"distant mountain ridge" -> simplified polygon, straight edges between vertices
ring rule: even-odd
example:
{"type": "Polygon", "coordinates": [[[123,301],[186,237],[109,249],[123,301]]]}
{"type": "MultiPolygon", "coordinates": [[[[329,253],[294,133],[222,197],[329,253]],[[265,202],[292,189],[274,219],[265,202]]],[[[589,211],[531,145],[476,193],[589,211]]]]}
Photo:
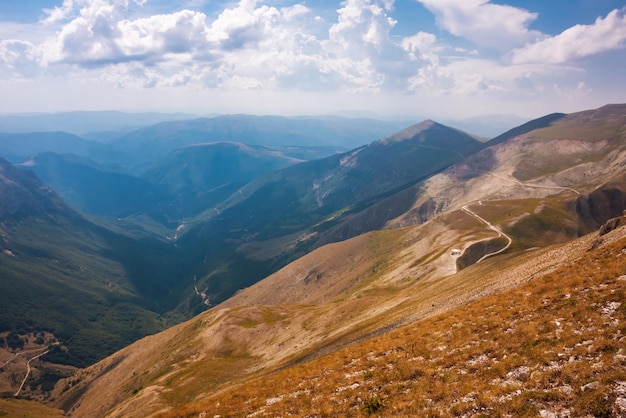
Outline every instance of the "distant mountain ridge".
{"type": "Polygon", "coordinates": [[[302,161],[285,155],[279,151],[264,147],[232,142],[215,142],[190,145],[176,150],[147,170],[141,177],[145,181],[166,189],[172,196],[170,206],[174,203],[173,214],[192,216],[218,204],[246,183],[264,174],[275,171],[302,161]]]}
{"type": "Polygon", "coordinates": [[[61,154],[70,153],[80,156],[88,157],[100,162],[116,161],[122,159],[124,155],[116,151],[108,145],[93,141],[88,141],[75,135],[64,132],[32,132],[28,133],[0,133],[0,155],[13,163],[21,163],[33,156],[45,152],[53,152],[61,154]]]}
{"type": "Polygon", "coordinates": [[[411,133],[396,134],[401,140],[382,139],[349,152],[298,164],[273,172],[252,181],[215,207],[208,210],[181,232],[178,244],[181,248],[201,249],[199,256],[208,262],[196,271],[197,283],[219,302],[240,288],[248,286],[278,268],[322,244],[344,240],[364,232],[382,227],[387,221],[398,216],[406,209],[406,202],[379,210],[375,219],[362,219],[357,216],[387,196],[393,195],[462,160],[459,149],[467,153],[481,149],[484,145],[470,136],[431,122],[422,125],[411,133]],[[246,252],[265,241],[268,249],[261,259],[246,252]],[[349,221],[351,226],[345,227],[344,221],[349,221]],[[447,140],[447,134],[455,139],[447,140]],[[229,268],[234,269],[231,277],[229,268]]]}
{"type": "Polygon", "coordinates": [[[274,116],[226,115],[209,118],[201,118],[184,121],[166,122],[134,131],[111,142],[114,147],[129,153],[144,161],[157,159],[176,149],[197,143],[212,142],[239,142],[251,145],[276,146],[339,146],[347,149],[370,142],[406,125],[401,122],[391,122],[363,119],[350,119],[329,117],[323,118],[291,118],[274,116]]]}
{"type": "Polygon", "coordinates": [[[75,111],[71,112],[22,114],[6,114],[0,115],[0,132],[21,133],[63,131],[77,135],[82,135],[86,133],[96,133],[104,131],[125,132],[142,127],[169,120],[194,119],[197,115],[182,113],[134,113],[114,111],[75,111]]]}
{"type": "Polygon", "coordinates": [[[26,170],[31,170],[36,173],[38,177],[56,191],[68,203],[80,211],[97,215],[113,217],[123,217],[140,213],[158,212],[161,202],[172,199],[165,189],[133,176],[113,171],[86,159],[77,157],[71,154],[63,155],[47,152],[37,155],[20,166],[26,170]]]}

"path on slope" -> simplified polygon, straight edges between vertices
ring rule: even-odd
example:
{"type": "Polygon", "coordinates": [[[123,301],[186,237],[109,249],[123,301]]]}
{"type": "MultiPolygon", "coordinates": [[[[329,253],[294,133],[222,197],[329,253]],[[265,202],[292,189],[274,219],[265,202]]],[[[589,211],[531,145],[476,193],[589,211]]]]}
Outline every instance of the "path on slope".
{"type": "Polygon", "coordinates": [[[20,387],[19,387],[14,396],[17,397],[20,393],[30,374],[31,370],[30,365],[31,361],[32,361],[48,353],[50,351],[48,350],[45,351],[31,358],[27,361],[27,371],[25,376],[21,383],[20,387]]]}
{"type": "Polygon", "coordinates": [[[472,216],[488,226],[492,230],[497,233],[499,237],[504,236],[509,242],[501,249],[491,253],[486,254],[479,259],[476,263],[478,263],[487,258],[501,253],[508,249],[512,243],[512,238],[506,234],[499,228],[495,226],[488,221],[481,217],[470,209],[465,204],[462,208],[463,211],[472,216]]]}
{"type": "Polygon", "coordinates": [[[492,172],[486,172],[490,175],[501,180],[515,183],[523,187],[535,188],[546,189],[553,189],[570,191],[578,195],[582,194],[573,188],[561,186],[551,186],[537,185],[529,183],[522,182],[515,178],[506,178],[496,174],[492,172]]]}
{"type": "MultiPolygon", "coordinates": [[[[505,237],[508,241],[506,246],[499,250],[485,255],[476,262],[477,263],[487,258],[501,253],[507,250],[512,245],[512,238],[506,234],[499,228],[495,226],[488,221],[481,217],[470,209],[469,209],[467,205],[462,206],[462,210],[468,214],[474,217],[486,225],[500,236],[505,237]]],[[[546,189],[553,189],[570,191],[578,195],[582,194],[573,188],[560,186],[547,186],[531,184],[520,181],[514,178],[505,178],[490,171],[488,172],[482,172],[496,178],[501,180],[515,183],[523,187],[546,189]]],[[[470,170],[473,171],[480,172],[477,170],[470,170]]]]}

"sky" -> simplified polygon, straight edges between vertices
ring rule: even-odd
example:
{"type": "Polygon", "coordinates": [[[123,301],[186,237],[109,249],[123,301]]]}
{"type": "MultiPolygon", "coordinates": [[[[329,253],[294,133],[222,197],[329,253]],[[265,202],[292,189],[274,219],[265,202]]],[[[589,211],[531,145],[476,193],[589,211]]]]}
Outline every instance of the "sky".
{"type": "Polygon", "coordinates": [[[568,113],[626,101],[626,0],[348,0],[344,1],[242,0],[0,0],[0,113],[51,112],[78,110],[101,110],[183,112],[198,114],[233,113],[288,115],[349,114],[399,118],[417,116],[458,119],[491,114],[513,114],[530,119],[554,112],[568,113]]]}

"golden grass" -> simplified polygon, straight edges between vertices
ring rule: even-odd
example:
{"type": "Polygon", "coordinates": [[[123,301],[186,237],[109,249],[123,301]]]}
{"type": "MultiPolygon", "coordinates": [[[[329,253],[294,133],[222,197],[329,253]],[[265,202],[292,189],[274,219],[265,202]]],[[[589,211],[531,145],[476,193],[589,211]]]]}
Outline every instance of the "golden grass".
{"type": "Polygon", "coordinates": [[[538,416],[543,411],[574,416],[617,416],[624,413],[615,401],[626,396],[626,307],[626,238],[586,254],[568,265],[515,289],[489,297],[429,319],[418,322],[317,359],[248,382],[163,414],[163,417],[196,417],[202,413],[211,416],[323,416],[538,416]]]}
{"type": "Polygon", "coordinates": [[[59,418],[67,416],[60,410],[47,407],[32,401],[13,399],[0,399],[0,417],[5,418],[40,418],[44,417],[49,418],[59,418]]]}

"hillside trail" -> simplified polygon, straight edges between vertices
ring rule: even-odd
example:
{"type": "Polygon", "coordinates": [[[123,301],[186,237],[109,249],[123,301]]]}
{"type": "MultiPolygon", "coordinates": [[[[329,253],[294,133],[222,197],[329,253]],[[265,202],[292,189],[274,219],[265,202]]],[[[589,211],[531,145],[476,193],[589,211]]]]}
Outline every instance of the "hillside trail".
{"type": "Polygon", "coordinates": [[[504,181],[512,182],[523,187],[535,188],[546,189],[550,189],[563,190],[570,191],[578,195],[581,195],[581,193],[573,188],[561,186],[546,186],[538,185],[522,182],[520,180],[513,178],[506,178],[498,175],[492,172],[485,172],[485,174],[488,174],[494,177],[504,181]]]}
{"type": "Polygon", "coordinates": [[[21,383],[21,384],[18,389],[14,395],[14,397],[18,397],[30,374],[31,370],[30,363],[40,357],[48,353],[50,351],[46,349],[45,351],[35,356],[30,358],[27,362],[27,370],[26,374],[21,383]]]}
{"type": "MultiPolygon", "coordinates": [[[[488,226],[488,228],[497,233],[499,237],[504,237],[508,240],[507,245],[499,250],[485,255],[479,259],[476,263],[478,263],[487,258],[501,253],[507,250],[512,244],[512,238],[505,233],[499,228],[495,226],[485,219],[481,217],[470,209],[466,204],[461,207],[463,211],[479,220],[481,222],[488,226]]],[[[515,178],[501,176],[490,171],[470,170],[482,174],[486,174],[503,181],[514,183],[523,187],[543,189],[550,189],[573,192],[577,195],[581,195],[581,193],[573,188],[561,186],[549,186],[537,185],[523,182],[515,178]]],[[[478,204],[482,204],[481,200],[478,204]]]]}
{"type": "Polygon", "coordinates": [[[470,209],[465,204],[462,208],[463,211],[477,219],[488,226],[490,229],[498,234],[498,237],[505,237],[508,241],[506,245],[501,249],[491,253],[486,254],[479,259],[476,264],[480,262],[489,257],[494,256],[503,252],[507,250],[511,246],[512,242],[512,238],[501,230],[501,229],[495,226],[488,221],[481,217],[470,209]]]}

